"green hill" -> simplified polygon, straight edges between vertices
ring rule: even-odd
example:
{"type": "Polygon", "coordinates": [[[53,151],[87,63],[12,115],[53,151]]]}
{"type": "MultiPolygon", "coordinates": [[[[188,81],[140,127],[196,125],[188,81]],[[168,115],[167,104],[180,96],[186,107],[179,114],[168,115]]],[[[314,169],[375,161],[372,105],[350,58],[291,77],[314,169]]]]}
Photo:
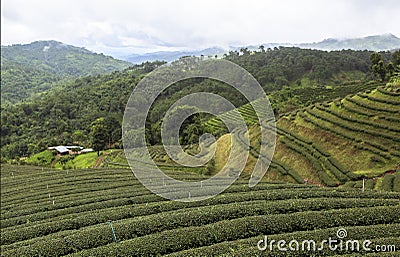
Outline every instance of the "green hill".
{"type": "MultiPolygon", "coordinates": [[[[67,83],[63,82],[58,88],[44,92],[28,102],[10,106],[2,105],[1,141],[2,157],[8,159],[23,157],[45,150],[49,145],[66,144],[81,144],[90,147],[87,136],[92,122],[99,117],[111,117],[121,123],[124,108],[129,96],[136,84],[146,74],[163,63],[159,62],[136,65],[124,70],[103,75],[81,77],[67,83]]],[[[320,101],[331,100],[338,96],[343,97],[348,94],[356,92],[357,87],[363,88],[366,81],[372,78],[369,68],[370,64],[369,57],[372,52],[364,51],[347,51],[327,52],[295,48],[277,48],[262,52],[250,53],[246,51],[242,54],[238,52],[232,52],[224,58],[239,64],[246,69],[259,81],[266,92],[272,95],[273,106],[276,114],[283,113],[320,101]],[[313,91],[321,93],[318,95],[308,93],[313,91]]],[[[150,113],[148,121],[151,125],[148,131],[148,136],[150,144],[160,144],[160,140],[157,134],[162,116],[174,102],[183,96],[196,92],[208,92],[221,95],[238,107],[246,103],[245,99],[234,89],[217,81],[202,79],[194,79],[177,83],[161,94],[150,113]]],[[[21,80],[47,77],[38,73],[38,77],[27,75],[21,80]]],[[[118,143],[120,138],[116,132],[112,143],[118,143]]],[[[18,78],[22,73],[9,74],[10,78],[18,78]]],[[[38,83],[33,91],[47,85],[38,83]]],[[[13,92],[19,95],[19,91],[10,91],[3,96],[13,92]]],[[[85,50],[78,48],[76,52],[85,52],[85,50]]],[[[90,55],[88,59],[99,55],[90,55]]],[[[34,74],[39,70],[31,70],[34,74]]],[[[389,54],[383,56],[388,59],[389,54]]],[[[46,70],[52,69],[46,66],[46,70]]]]}
{"type": "MultiPolygon", "coordinates": [[[[261,256],[355,256],[377,256],[374,251],[343,249],[335,251],[326,246],[320,250],[279,251],[278,241],[316,242],[320,245],[330,239],[344,239],[338,232],[346,232],[346,240],[372,241],[369,247],[374,250],[376,245],[393,246],[392,252],[382,253],[378,256],[397,256],[393,251],[400,251],[400,147],[400,79],[393,68],[390,84],[372,81],[368,51],[346,51],[328,52],[290,48],[278,48],[254,53],[243,49],[241,53],[232,52],[225,57],[249,70],[270,96],[277,122],[277,142],[274,156],[266,174],[256,186],[249,188],[249,180],[260,150],[260,127],[269,128],[265,122],[258,123],[253,110],[237,92],[220,82],[204,79],[194,79],[177,83],[161,94],[151,109],[146,130],[150,155],[167,175],[180,181],[204,181],[218,171],[224,164],[230,151],[230,134],[226,134],[218,118],[200,117],[194,124],[204,132],[216,132],[218,138],[214,158],[202,167],[179,166],[168,157],[157,135],[161,119],[174,101],[186,95],[199,91],[218,93],[232,102],[244,117],[249,127],[250,146],[245,144],[243,138],[245,130],[235,130],[240,145],[250,153],[245,168],[236,181],[221,194],[203,201],[187,202],[169,201],[151,192],[138,181],[129,168],[122,149],[111,149],[87,154],[58,156],[46,150],[49,145],[68,144],[90,145],[89,131],[94,120],[101,118],[114,126],[108,137],[108,147],[117,148],[121,146],[120,124],[127,99],[136,85],[146,74],[159,66],[162,62],[146,63],[103,75],[81,77],[38,95],[24,103],[1,106],[1,148],[2,162],[33,164],[37,166],[1,164],[0,170],[1,216],[0,229],[1,256],[261,256]],[[272,248],[261,252],[257,246],[265,237],[277,243],[272,248]]],[[[197,142],[188,142],[182,149],[193,155],[200,151],[197,142]]],[[[148,161],[137,154],[135,169],[148,170],[148,161]]],[[[40,77],[48,68],[40,67],[32,72],[40,77]]],[[[214,143],[204,142],[202,146],[211,149],[214,143]]]]}
{"type": "MultiPolygon", "coordinates": [[[[348,181],[355,181],[359,185],[362,178],[370,178],[369,187],[378,188],[384,187],[380,183],[385,172],[394,172],[399,169],[398,164],[400,160],[399,136],[400,128],[400,86],[399,81],[395,83],[377,87],[372,84],[364,84],[366,91],[334,100],[315,104],[311,106],[283,114],[277,121],[277,143],[274,157],[266,175],[271,180],[276,180],[302,183],[306,180],[312,183],[330,186],[340,185],[355,186],[348,181]]],[[[246,104],[238,109],[248,124],[255,124],[250,129],[251,153],[246,170],[251,171],[254,164],[259,155],[260,132],[257,117],[250,105],[246,104]]],[[[221,129],[220,119],[213,119],[204,124],[212,131],[221,129]]],[[[239,136],[245,131],[239,131],[239,136]]],[[[222,115],[230,115],[229,112],[222,115]]]]}
{"type": "Polygon", "coordinates": [[[130,63],[118,60],[108,56],[91,52],[86,49],[64,44],[56,41],[38,41],[29,44],[23,45],[1,46],[1,100],[5,102],[15,103],[28,98],[33,95],[51,89],[56,84],[62,80],[76,78],[82,76],[102,74],[124,69],[128,67],[130,63]]]}

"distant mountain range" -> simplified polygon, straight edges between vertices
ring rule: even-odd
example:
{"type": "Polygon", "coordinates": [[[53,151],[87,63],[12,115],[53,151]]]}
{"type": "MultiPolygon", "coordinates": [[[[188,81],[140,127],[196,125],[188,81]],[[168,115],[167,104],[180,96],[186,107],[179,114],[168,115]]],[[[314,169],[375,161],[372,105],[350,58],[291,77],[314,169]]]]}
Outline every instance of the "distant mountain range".
{"type": "Polygon", "coordinates": [[[222,48],[218,47],[211,47],[213,48],[202,49],[204,50],[192,51],[163,51],[141,54],[134,54],[123,57],[122,59],[136,64],[148,61],[154,61],[158,60],[170,62],[171,61],[176,60],[183,56],[202,56],[200,55],[209,56],[214,56],[225,52],[226,51],[222,48]]]}
{"type": "Polygon", "coordinates": [[[239,50],[244,47],[246,47],[251,50],[258,50],[259,46],[262,45],[267,49],[281,46],[307,48],[321,50],[340,50],[345,49],[360,50],[383,51],[398,49],[400,48],[400,38],[399,38],[392,34],[384,34],[380,35],[370,36],[360,38],[340,39],[333,39],[335,38],[326,39],[320,42],[308,43],[264,43],[259,45],[239,46],[232,46],[227,49],[220,47],[214,47],[201,50],[191,51],[165,51],[141,54],[134,54],[119,58],[136,64],[148,61],[153,61],[157,60],[170,62],[183,56],[201,56],[199,55],[210,56],[221,55],[229,51],[239,50]]]}
{"type": "Polygon", "coordinates": [[[55,83],[62,80],[84,76],[102,74],[124,69],[132,64],[125,61],[115,59],[112,57],[94,53],[86,49],[65,44],[55,41],[37,41],[32,43],[21,45],[1,46],[1,97],[2,103],[6,102],[15,103],[28,98],[33,95],[47,90],[53,87],[55,83]]]}
{"type": "Polygon", "coordinates": [[[369,36],[361,38],[341,39],[336,39],[330,38],[317,43],[305,44],[300,44],[297,46],[304,48],[309,48],[323,50],[340,50],[344,49],[361,50],[381,51],[392,50],[400,48],[400,38],[399,38],[392,34],[385,34],[381,35],[369,36]]]}
{"type": "MultiPolygon", "coordinates": [[[[240,50],[240,48],[246,47],[250,50],[258,50],[259,45],[235,47],[232,46],[227,49],[220,47],[213,47],[201,50],[187,51],[164,51],[142,54],[131,54],[124,57],[119,60],[103,54],[98,54],[81,47],[77,47],[54,41],[37,41],[32,43],[23,45],[1,46],[1,98],[2,102],[16,103],[27,99],[33,95],[46,91],[54,87],[58,83],[67,79],[71,79],[83,76],[108,73],[126,68],[133,64],[157,60],[170,62],[184,56],[220,56],[230,51],[240,50]]],[[[338,50],[345,49],[383,51],[396,49],[400,49],[400,39],[392,34],[383,34],[385,35],[370,36],[361,38],[345,39],[327,39],[317,43],[304,43],[300,44],[282,43],[266,43],[262,44],[266,49],[281,46],[292,46],[297,47],[324,50],[338,50]]]]}

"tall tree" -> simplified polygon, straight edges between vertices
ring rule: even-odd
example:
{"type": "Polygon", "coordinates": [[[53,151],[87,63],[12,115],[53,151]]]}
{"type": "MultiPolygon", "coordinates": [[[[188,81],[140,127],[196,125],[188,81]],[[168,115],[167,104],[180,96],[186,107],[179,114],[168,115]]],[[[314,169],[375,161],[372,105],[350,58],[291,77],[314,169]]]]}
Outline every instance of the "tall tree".
{"type": "Polygon", "coordinates": [[[381,81],[384,81],[386,77],[387,69],[386,65],[383,59],[381,54],[375,52],[371,54],[370,59],[372,64],[371,68],[372,72],[380,77],[381,81]]]}
{"type": "Polygon", "coordinates": [[[394,66],[397,67],[400,65],[400,50],[398,50],[394,52],[391,56],[391,60],[394,66]]]}
{"type": "Polygon", "coordinates": [[[108,141],[109,137],[107,126],[105,118],[98,118],[92,123],[90,131],[90,139],[92,146],[95,151],[97,151],[97,155],[99,156],[101,150],[105,149],[106,146],[108,141]]]}

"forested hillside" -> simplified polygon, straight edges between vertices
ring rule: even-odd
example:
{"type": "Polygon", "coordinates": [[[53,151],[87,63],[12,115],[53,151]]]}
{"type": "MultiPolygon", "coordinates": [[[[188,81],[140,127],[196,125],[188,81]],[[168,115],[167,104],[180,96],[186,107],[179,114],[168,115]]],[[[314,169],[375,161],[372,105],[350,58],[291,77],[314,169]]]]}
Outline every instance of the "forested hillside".
{"type": "MultiPolygon", "coordinates": [[[[159,66],[163,62],[155,62],[134,66],[121,72],[113,72],[112,74],[83,77],[69,83],[57,90],[44,94],[33,102],[20,104],[13,106],[2,106],[1,142],[2,152],[2,157],[7,159],[25,156],[44,150],[48,145],[65,144],[80,144],[86,146],[90,146],[89,134],[92,123],[98,118],[109,119],[120,123],[127,99],[135,86],[146,73],[159,66]]],[[[365,51],[341,51],[329,52],[282,47],[273,49],[261,49],[257,52],[251,52],[243,48],[241,52],[231,52],[225,58],[237,63],[252,73],[267,93],[271,95],[274,110],[277,115],[309,104],[313,102],[325,100],[332,100],[337,97],[343,97],[350,93],[356,93],[360,86],[366,84],[362,81],[368,80],[374,76],[370,71],[371,64],[370,59],[371,52],[365,51]]],[[[213,80],[195,79],[177,83],[163,93],[154,104],[148,120],[150,125],[147,130],[149,143],[154,144],[160,143],[158,136],[162,114],[166,111],[173,102],[184,95],[194,92],[203,91],[220,94],[225,97],[238,107],[246,103],[238,93],[230,87],[213,80]]],[[[116,127],[109,131],[109,146],[117,146],[120,141],[120,133],[116,127]]],[[[197,126],[201,126],[209,117],[205,115],[200,121],[196,122],[197,126]]],[[[390,58],[390,53],[382,53],[383,60],[390,58]]]]}
{"type": "Polygon", "coordinates": [[[108,56],[91,52],[85,49],[68,45],[55,41],[38,41],[30,44],[23,45],[1,46],[1,98],[2,102],[16,103],[38,93],[43,92],[53,87],[62,80],[76,78],[82,76],[103,74],[118,70],[121,70],[128,67],[130,63],[118,60],[108,56]]]}

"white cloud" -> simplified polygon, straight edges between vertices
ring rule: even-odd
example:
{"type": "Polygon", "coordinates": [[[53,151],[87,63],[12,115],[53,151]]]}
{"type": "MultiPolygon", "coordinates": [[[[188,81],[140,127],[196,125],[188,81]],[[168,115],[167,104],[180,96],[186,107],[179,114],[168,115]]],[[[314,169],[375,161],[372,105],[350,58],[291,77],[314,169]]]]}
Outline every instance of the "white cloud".
{"type": "Polygon", "coordinates": [[[399,36],[400,12],[400,2],[395,0],[371,1],[353,0],[314,0],[298,1],[278,0],[259,1],[209,0],[195,1],[173,0],[166,1],[158,0],[137,1],[127,0],[106,1],[82,0],[61,0],[57,1],[47,0],[3,0],[1,14],[2,28],[1,32],[2,44],[25,43],[37,40],[53,39],[99,51],[122,47],[139,52],[171,48],[200,48],[218,45],[224,46],[256,44],[268,42],[289,42],[293,43],[319,41],[328,37],[352,37],[386,33],[392,33],[399,36]]]}

